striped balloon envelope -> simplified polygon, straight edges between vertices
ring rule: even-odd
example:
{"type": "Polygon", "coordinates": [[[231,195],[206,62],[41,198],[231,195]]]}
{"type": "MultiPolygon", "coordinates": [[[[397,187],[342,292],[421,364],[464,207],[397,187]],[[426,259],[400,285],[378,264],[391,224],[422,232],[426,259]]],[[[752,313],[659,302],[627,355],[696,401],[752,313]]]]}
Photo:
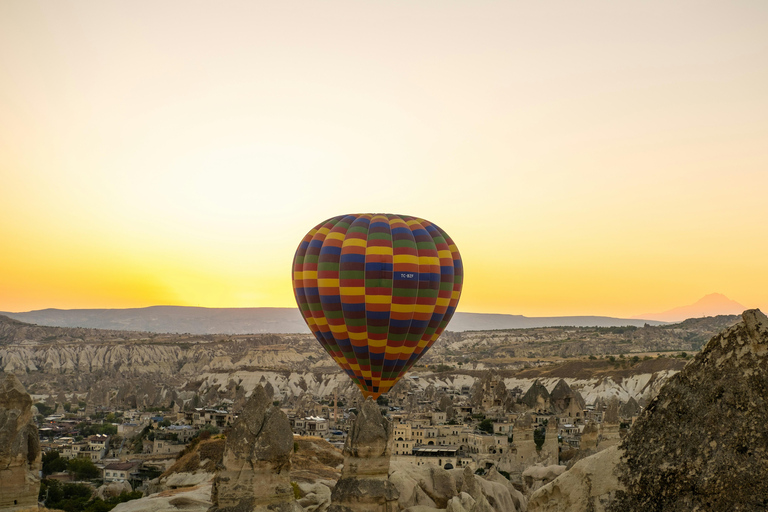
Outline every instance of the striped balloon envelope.
{"type": "Polygon", "coordinates": [[[435,224],[417,217],[389,214],[349,214],[331,218],[315,226],[301,241],[293,260],[293,288],[297,303],[309,328],[326,351],[360,388],[364,396],[376,398],[385,393],[424,355],[444,330],[454,313],[461,294],[463,276],[462,261],[457,247],[448,235],[435,224]]]}

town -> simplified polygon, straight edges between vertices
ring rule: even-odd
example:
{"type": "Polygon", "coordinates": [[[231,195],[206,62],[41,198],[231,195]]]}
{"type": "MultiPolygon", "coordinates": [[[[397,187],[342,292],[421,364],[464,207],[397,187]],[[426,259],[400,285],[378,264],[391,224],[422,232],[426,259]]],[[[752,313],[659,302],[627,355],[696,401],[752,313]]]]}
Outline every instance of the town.
{"type": "MultiPolygon", "coordinates": [[[[633,398],[622,404],[616,399],[589,404],[562,379],[550,391],[537,380],[526,390],[508,390],[499,376],[490,371],[486,377],[460,390],[438,389],[426,394],[415,392],[414,381],[419,377],[407,377],[387,395],[376,400],[382,411],[393,423],[392,460],[416,466],[432,465],[447,469],[468,467],[479,474],[494,468],[505,473],[520,473],[535,465],[562,465],[617,444],[642,410],[633,398]]],[[[146,491],[150,481],[163,473],[193,440],[224,435],[240,412],[232,400],[224,399],[214,407],[183,407],[178,404],[163,410],[122,410],[100,407],[95,409],[62,394],[34,404],[43,456],[43,478],[65,481],[83,480],[93,483],[123,483],[132,490],[146,491]]],[[[288,417],[295,436],[321,438],[341,450],[359,403],[346,403],[334,395],[334,399],[322,399],[306,394],[296,399],[293,407],[281,407],[288,417]]],[[[280,397],[273,396],[275,405],[281,406],[280,397]]],[[[269,394],[275,393],[268,384],[269,394]]]]}

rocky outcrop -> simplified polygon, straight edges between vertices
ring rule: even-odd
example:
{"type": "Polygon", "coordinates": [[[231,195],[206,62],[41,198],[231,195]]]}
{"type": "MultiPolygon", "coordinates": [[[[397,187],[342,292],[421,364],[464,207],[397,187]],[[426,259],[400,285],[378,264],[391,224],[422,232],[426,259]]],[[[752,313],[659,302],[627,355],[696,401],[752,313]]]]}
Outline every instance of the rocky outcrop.
{"type": "Polygon", "coordinates": [[[531,466],[525,469],[522,473],[523,482],[525,486],[527,495],[528,493],[529,495],[548,483],[552,481],[567,470],[565,466],[555,465],[549,465],[547,466],[539,464],[540,465],[531,466]]]}
{"type": "Polygon", "coordinates": [[[573,390],[564,379],[560,379],[550,394],[550,400],[552,404],[553,410],[556,414],[560,414],[571,411],[583,412],[586,407],[586,404],[581,394],[573,390]]]}
{"type": "Polygon", "coordinates": [[[536,411],[549,412],[551,405],[550,395],[546,387],[537,379],[533,383],[522,398],[522,403],[530,409],[536,411]]]}
{"type": "Polygon", "coordinates": [[[619,408],[619,413],[621,418],[631,418],[640,414],[642,410],[636,400],[631,396],[630,399],[619,408]]]}
{"type": "Polygon", "coordinates": [[[610,505],[610,510],[677,511],[689,510],[738,511],[766,510],[768,506],[768,422],[768,318],[757,309],[743,312],[741,322],[711,339],[704,349],[679,373],[668,382],[629,431],[620,447],[626,452],[619,467],[620,480],[626,487],[610,505]]]}
{"type": "Polygon", "coordinates": [[[0,385],[0,511],[12,511],[32,507],[37,508],[37,499],[40,486],[39,473],[42,467],[38,431],[33,422],[32,413],[32,399],[15,375],[7,374],[0,385]]]}
{"type": "Polygon", "coordinates": [[[333,491],[330,512],[395,512],[399,509],[397,503],[399,492],[393,483],[388,480],[393,425],[382,414],[378,405],[370,398],[363,403],[347,437],[343,451],[344,463],[342,474],[333,491]]]}
{"type": "Polygon", "coordinates": [[[614,496],[617,490],[621,489],[616,470],[621,454],[618,448],[614,446],[577,462],[573,467],[537,490],[532,494],[528,503],[528,512],[557,512],[561,511],[578,512],[604,512],[614,496]]]}
{"type": "Polygon", "coordinates": [[[221,467],[217,473],[211,494],[212,512],[301,512],[302,508],[296,503],[290,479],[290,455],[293,449],[293,436],[288,418],[281,410],[272,405],[263,388],[259,385],[251,395],[242,413],[234,423],[228,436],[221,467]]]}

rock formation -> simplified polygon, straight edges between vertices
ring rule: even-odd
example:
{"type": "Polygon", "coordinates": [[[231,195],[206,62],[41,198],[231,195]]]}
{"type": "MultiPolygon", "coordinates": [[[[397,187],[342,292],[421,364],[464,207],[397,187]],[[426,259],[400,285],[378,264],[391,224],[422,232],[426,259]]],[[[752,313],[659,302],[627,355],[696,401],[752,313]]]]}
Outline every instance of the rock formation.
{"type": "Polygon", "coordinates": [[[743,312],[743,321],[711,339],[703,350],[679,373],[669,380],[628,433],[621,446],[625,453],[619,468],[619,479],[626,487],[611,504],[610,510],[674,511],[703,510],[717,511],[768,510],[768,364],[768,318],[757,309],[743,312]]]}
{"type": "Polygon", "coordinates": [[[549,412],[551,405],[550,395],[545,386],[537,379],[526,392],[522,399],[522,403],[530,409],[543,412],[549,412]]]}
{"type": "MultiPolygon", "coordinates": [[[[572,411],[577,412],[583,412],[586,407],[585,402],[581,394],[573,390],[564,379],[560,379],[555,387],[550,394],[550,398],[553,409],[556,414],[560,414],[572,411]]],[[[574,413],[573,417],[576,417],[574,413]]]]}
{"type": "Polygon", "coordinates": [[[251,395],[242,413],[234,423],[227,439],[222,464],[215,478],[211,495],[213,505],[211,512],[301,512],[302,508],[296,502],[290,479],[290,455],[293,449],[293,437],[288,417],[278,408],[273,406],[262,386],[258,386],[251,395]]]}
{"type": "Polygon", "coordinates": [[[388,480],[392,433],[393,429],[391,422],[382,416],[380,408],[370,397],[362,405],[346,440],[343,451],[344,463],[342,474],[333,491],[330,512],[394,512],[399,509],[397,503],[399,493],[394,484],[388,480]]]}
{"type": "Polygon", "coordinates": [[[15,375],[8,373],[0,385],[0,511],[11,511],[32,507],[37,508],[37,499],[40,485],[39,472],[42,466],[38,432],[32,420],[32,399],[15,375]]]}
{"type": "Polygon", "coordinates": [[[622,405],[619,409],[619,413],[622,419],[623,417],[628,419],[640,414],[641,408],[637,402],[633,397],[630,397],[628,401],[622,405]]]}
{"type": "Polygon", "coordinates": [[[614,446],[577,462],[571,469],[562,473],[555,479],[541,487],[532,494],[528,504],[528,512],[557,512],[561,511],[578,512],[604,512],[617,490],[621,488],[615,471],[621,455],[620,451],[614,446]]]}

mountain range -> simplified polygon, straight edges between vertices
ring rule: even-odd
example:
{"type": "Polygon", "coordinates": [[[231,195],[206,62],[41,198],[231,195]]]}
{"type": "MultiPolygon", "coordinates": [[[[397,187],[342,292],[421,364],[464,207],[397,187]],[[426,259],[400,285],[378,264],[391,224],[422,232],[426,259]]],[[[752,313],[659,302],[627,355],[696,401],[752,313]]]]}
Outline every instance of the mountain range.
{"type": "MultiPolygon", "coordinates": [[[[16,313],[4,312],[0,314],[25,322],[44,326],[75,327],[153,332],[159,333],[220,334],[280,333],[309,333],[308,329],[297,308],[212,308],[177,306],[153,306],[142,308],[114,309],[47,309],[16,313]]],[[[699,318],[709,316],[741,314],[747,308],[721,294],[713,293],[690,305],[676,308],[660,313],[651,313],[627,319],[602,316],[529,317],[521,315],[474,313],[456,312],[447,329],[455,332],[468,331],[572,326],[577,327],[606,327],[656,325],[679,322],[689,318],[699,318]]]]}
{"type": "MultiPolygon", "coordinates": [[[[0,312],[1,314],[24,322],[47,326],[76,327],[169,333],[210,334],[289,333],[309,333],[308,329],[297,308],[212,308],[173,306],[153,306],[144,308],[116,309],[46,309],[20,313],[0,312]]],[[[520,315],[469,313],[456,313],[448,326],[450,331],[492,330],[564,326],[588,327],[641,326],[645,324],[659,325],[665,322],[640,319],[628,319],[598,316],[528,317],[520,315]]]]}

